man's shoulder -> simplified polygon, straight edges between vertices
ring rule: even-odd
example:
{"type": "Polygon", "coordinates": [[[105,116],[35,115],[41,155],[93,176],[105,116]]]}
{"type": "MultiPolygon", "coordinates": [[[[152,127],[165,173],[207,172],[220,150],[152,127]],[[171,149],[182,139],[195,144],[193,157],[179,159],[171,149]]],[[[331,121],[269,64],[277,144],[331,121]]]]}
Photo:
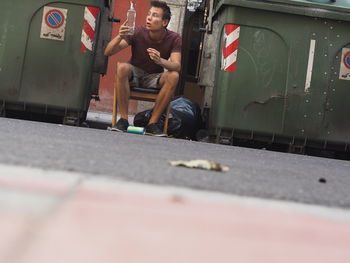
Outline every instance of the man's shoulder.
{"type": "Polygon", "coordinates": [[[147,31],[145,26],[135,26],[135,34],[139,33],[143,34],[144,33],[147,31]]]}
{"type": "Polygon", "coordinates": [[[134,32],[131,36],[130,34],[130,38],[135,39],[133,40],[140,38],[140,37],[145,35],[145,27],[141,26],[135,26],[134,32]]]}
{"type": "Polygon", "coordinates": [[[146,28],[143,26],[135,26],[134,33],[131,35],[127,35],[125,39],[129,45],[133,45],[137,42],[138,42],[140,38],[142,38],[145,34],[146,28]]]}
{"type": "Polygon", "coordinates": [[[177,38],[181,38],[181,35],[178,33],[174,31],[167,29],[167,34],[172,37],[177,38]]]}

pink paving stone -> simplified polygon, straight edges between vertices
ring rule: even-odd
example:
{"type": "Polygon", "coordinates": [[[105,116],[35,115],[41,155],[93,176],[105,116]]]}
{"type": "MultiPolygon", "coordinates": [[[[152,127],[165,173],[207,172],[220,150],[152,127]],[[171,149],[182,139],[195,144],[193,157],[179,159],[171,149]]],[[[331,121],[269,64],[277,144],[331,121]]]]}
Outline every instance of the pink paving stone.
{"type": "Polygon", "coordinates": [[[17,262],[25,263],[56,262],[74,263],[81,262],[88,263],[99,262],[161,263],[198,262],[202,263],[217,262],[267,262],[271,263],[292,262],[305,263],[315,262],[320,263],[327,262],[348,263],[350,259],[350,223],[303,214],[299,212],[281,211],[274,209],[249,206],[222,202],[185,200],[181,202],[174,202],[171,197],[127,192],[98,191],[84,187],[72,200],[54,214],[19,257],[17,262]]]}
{"type": "Polygon", "coordinates": [[[26,236],[28,229],[30,229],[30,225],[32,224],[32,218],[28,217],[24,215],[9,213],[0,213],[0,262],[6,262],[13,256],[12,252],[16,250],[20,243],[22,239],[26,236]]]}

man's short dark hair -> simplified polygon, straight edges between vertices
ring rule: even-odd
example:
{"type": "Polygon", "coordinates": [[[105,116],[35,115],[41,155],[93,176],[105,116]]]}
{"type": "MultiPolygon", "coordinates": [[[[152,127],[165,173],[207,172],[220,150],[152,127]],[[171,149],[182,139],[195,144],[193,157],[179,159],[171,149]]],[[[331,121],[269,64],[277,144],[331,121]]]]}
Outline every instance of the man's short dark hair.
{"type": "Polygon", "coordinates": [[[163,11],[163,15],[162,19],[164,19],[170,21],[171,15],[170,7],[168,6],[166,2],[162,1],[161,1],[153,0],[155,1],[151,1],[150,4],[151,7],[161,8],[163,11]]]}

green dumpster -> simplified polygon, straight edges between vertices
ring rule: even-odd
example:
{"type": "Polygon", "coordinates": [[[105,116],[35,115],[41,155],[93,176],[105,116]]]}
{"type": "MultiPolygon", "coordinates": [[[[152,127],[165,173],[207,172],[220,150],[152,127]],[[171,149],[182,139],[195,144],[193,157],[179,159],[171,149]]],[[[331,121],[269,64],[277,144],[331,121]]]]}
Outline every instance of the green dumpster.
{"type": "Polygon", "coordinates": [[[350,137],[350,71],[350,0],[333,1],[317,0],[271,0],[267,1],[249,0],[222,0],[214,2],[213,20],[218,23],[219,32],[212,32],[217,35],[219,52],[217,61],[215,83],[213,94],[210,122],[211,133],[219,139],[224,138],[239,138],[326,148],[334,147],[342,151],[349,151],[350,137]]]}
{"type": "Polygon", "coordinates": [[[103,55],[103,49],[110,37],[112,23],[108,22],[112,12],[113,1],[103,0],[69,0],[61,1],[39,0],[1,0],[0,5],[0,111],[3,116],[9,111],[32,112],[47,115],[61,116],[66,120],[80,121],[85,118],[91,97],[98,94],[99,75],[105,73],[107,64],[106,60],[103,55]]]}

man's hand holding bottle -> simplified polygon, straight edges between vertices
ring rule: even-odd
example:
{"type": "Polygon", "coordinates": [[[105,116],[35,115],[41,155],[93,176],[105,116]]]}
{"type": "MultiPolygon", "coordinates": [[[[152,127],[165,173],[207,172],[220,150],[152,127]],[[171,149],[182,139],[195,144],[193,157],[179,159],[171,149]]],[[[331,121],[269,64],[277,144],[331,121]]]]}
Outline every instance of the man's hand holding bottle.
{"type": "Polygon", "coordinates": [[[120,26],[119,31],[119,36],[123,39],[127,36],[131,34],[129,33],[133,31],[133,29],[131,27],[127,26],[128,21],[127,20],[120,26]]]}

